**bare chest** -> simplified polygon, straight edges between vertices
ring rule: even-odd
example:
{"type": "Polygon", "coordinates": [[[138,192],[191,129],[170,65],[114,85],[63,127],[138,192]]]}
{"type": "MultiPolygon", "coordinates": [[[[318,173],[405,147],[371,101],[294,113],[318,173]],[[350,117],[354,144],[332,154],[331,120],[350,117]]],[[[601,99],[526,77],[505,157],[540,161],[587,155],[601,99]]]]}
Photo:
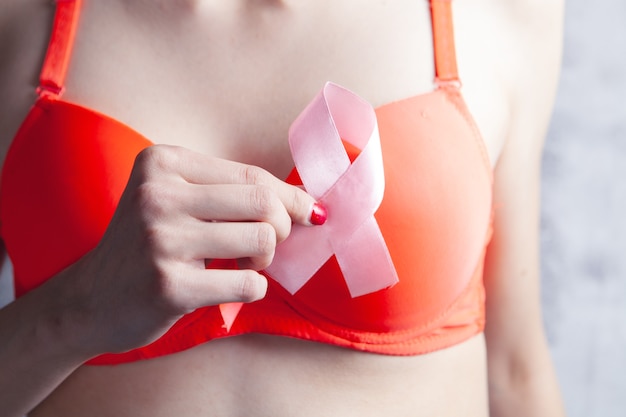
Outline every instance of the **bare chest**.
{"type": "MultiPolygon", "coordinates": [[[[113,1],[85,0],[66,82],[65,99],[97,110],[125,123],[156,143],[176,144],[208,154],[261,166],[283,178],[291,168],[287,139],[288,126],[327,81],[333,81],[354,91],[376,106],[433,90],[435,73],[429,3],[425,0],[365,1],[354,0],[293,2],[279,1],[113,1]]],[[[495,163],[504,138],[507,107],[510,100],[493,64],[501,52],[489,47],[490,32],[476,30],[497,21],[498,17],[485,4],[479,16],[467,13],[467,5],[459,1],[454,6],[455,36],[464,95],[484,137],[491,159],[495,163]]],[[[9,50],[20,51],[0,73],[7,99],[0,107],[0,155],[4,155],[18,127],[32,104],[34,85],[48,41],[53,7],[34,4],[23,8],[32,10],[15,20],[15,35],[6,39],[18,40],[9,50]],[[38,28],[24,34],[22,27],[38,28]]]]}
{"type": "Polygon", "coordinates": [[[292,165],[288,150],[287,133],[290,124],[326,81],[333,81],[353,90],[376,106],[432,90],[434,77],[433,45],[428,2],[411,0],[359,2],[343,0],[338,2],[227,2],[206,2],[189,9],[167,9],[138,3],[133,7],[98,1],[86,2],[68,81],[66,98],[101,111],[133,127],[154,142],[180,145],[211,155],[261,166],[281,177],[286,176],[292,165]]]}

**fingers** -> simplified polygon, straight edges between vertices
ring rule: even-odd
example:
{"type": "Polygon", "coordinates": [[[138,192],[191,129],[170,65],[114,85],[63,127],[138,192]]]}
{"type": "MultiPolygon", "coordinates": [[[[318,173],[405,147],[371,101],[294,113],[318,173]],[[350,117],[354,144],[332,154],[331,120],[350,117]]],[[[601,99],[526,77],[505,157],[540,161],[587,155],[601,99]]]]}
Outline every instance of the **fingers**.
{"type": "MultiPolygon", "coordinates": [[[[266,186],[276,194],[288,213],[293,222],[303,225],[311,225],[310,219],[315,199],[300,188],[286,183],[272,175],[262,168],[230,161],[222,160],[213,158],[209,158],[212,170],[216,170],[215,175],[220,180],[228,183],[254,185],[257,186],[266,186]]],[[[192,183],[195,176],[191,174],[189,177],[192,183]]],[[[188,173],[193,174],[197,173],[191,168],[188,173]]],[[[206,170],[205,176],[211,174],[206,170]]]]}
{"type": "MultiPolygon", "coordinates": [[[[238,183],[267,186],[276,193],[278,197],[284,206],[292,221],[298,224],[311,226],[311,216],[316,202],[314,198],[308,194],[301,188],[288,184],[272,175],[268,172],[260,168],[253,166],[234,163],[238,165],[234,172],[235,177],[234,180],[238,183]]],[[[232,163],[230,161],[225,162],[232,163]]]]}
{"type": "Polygon", "coordinates": [[[268,267],[273,260],[276,244],[276,234],[272,224],[261,222],[198,222],[189,229],[184,238],[179,239],[180,244],[176,251],[180,254],[179,259],[191,258],[195,260],[212,259],[239,259],[240,267],[259,271],[268,267]]]}
{"type": "Polygon", "coordinates": [[[287,184],[260,168],[235,162],[205,156],[182,148],[163,145],[156,145],[145,150],[138,156],[129,184],[133,191],[128,203],[137,207],[143,229],[149,232],[149,242],[155,255],[174,261],[188,262],[192,260],[221,258],[238,260],[240,267],[256,270],[264,269],[271,263],[277,243],[283,241],[290,233],[292,221],[303,225],[322,224],[327,216],[322,207],[316,204],[314,199],[300,188],[287,184]]]}
{"type": "Polygon", "coordinates": [[[149,165],[148,171],[161,170],[175,171],[187,182],[192,184],[203,185],[237,184],[241,185],[264,186],[276,194],[293,222],[303,225],[311,225],[311,216],[314,207],[315,199],[298,187],[290,185],[277,178],[262,168],[199,154],[183,148],[163,145],[157,145],[144,150],[138,158],[139,163],[149,165]]]}
{"type": "Polygon", "coordinates": [[[275,230],[277,242],[281,242],[288,236],[291,226],[291,220],[283,204],[276,194],[268,186],[238,185],[197,185],[193,184],[190,188],[187,198],[189,202],[189,214],[197,219],[206,221],[251,222],[265,222],[271,224],[275,230]]]}
{"type": "Polygon", "coordinates": [[[268,284],[266,278],[253,270],[211,270],[189,269],[178,280],[175,297],[178,305],[196,308],[209,305],[216,305],[231,302],[250,302],[258,300],[265,296],[268,284]]]}

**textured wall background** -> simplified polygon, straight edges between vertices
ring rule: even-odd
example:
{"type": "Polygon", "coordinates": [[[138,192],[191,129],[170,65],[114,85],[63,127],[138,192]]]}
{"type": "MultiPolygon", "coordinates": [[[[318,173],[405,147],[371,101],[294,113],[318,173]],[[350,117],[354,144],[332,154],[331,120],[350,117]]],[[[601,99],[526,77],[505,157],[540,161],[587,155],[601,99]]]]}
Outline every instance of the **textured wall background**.
{"type": "Polygon", "coordinates": [[[543,179],[542,266],[544,290],[543,299],[546,326],[569,417],[626,417],[626,0],[566,0],[566,27],[565,48],[560,88],[544,155],[543,179]]]}
{"type": "MultiPolygon", "coordinates": [[[[546,326],[569,417],[626,417],[626,102],[626,0],[567,0],[565,50],[562,76],[554,115],[545,149],[543,179],[542,266],[544,290],[543,299],[546,326]]],[[[5,272],[0,280],[0,305],[10,292],[9,273],[5,272]]]]}

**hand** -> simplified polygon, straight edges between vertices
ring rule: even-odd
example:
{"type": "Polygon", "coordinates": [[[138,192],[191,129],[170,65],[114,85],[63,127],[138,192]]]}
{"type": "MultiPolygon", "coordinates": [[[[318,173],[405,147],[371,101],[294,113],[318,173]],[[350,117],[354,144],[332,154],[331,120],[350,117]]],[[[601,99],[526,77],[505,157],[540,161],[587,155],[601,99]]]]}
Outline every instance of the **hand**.
{"type": "Polygon", "coordinates": [[[263,298],[267,288],[267,281],[258,271],[267,267],[272,261],[276,244],[288,237],[292,221],[309,226],[314,199],[299,188],[286,184],[260,168],[197,154],[182,148],[159,145],[146,149],[137,157],[130,179],[108,228],[99,245],[64,273],[72,282],[64,304],[71,307],[68,312],[77,346],[96,353],[117,352],[145,345],[158,338],[182,315],[199,307],[229,302],[249,302],[263,298]],[[214,258],[237,259],[240,270],[205,270],[205,260],[214,258]]]}

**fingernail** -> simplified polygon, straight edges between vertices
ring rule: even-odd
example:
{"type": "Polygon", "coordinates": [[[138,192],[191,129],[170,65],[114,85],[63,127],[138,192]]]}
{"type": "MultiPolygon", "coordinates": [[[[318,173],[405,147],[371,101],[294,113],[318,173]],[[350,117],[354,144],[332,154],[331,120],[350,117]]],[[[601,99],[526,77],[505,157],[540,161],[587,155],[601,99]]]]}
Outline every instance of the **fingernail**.
{"type": "Polygon", "coordinates": [[[326,222],[328,214],[326,208],[318,202],[315,202],[312,207],[312,209],[309,220],[311,224],[317,226],[322,225],[326,222]]]}

